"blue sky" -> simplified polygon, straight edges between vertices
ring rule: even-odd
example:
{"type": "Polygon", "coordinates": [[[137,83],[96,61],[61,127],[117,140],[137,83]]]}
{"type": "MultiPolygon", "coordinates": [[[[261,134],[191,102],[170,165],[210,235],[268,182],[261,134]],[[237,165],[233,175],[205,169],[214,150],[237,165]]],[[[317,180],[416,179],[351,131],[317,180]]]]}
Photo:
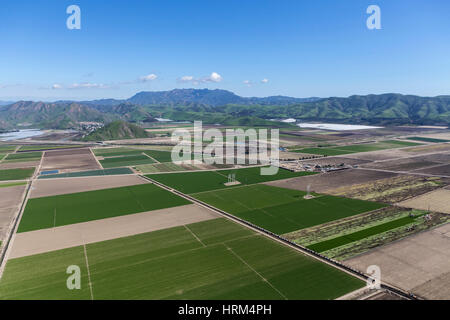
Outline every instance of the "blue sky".
{"type": "Polygon", "coordinates": [[[317,96],[321,97],[393,92],[431,96],[450,93],[450,1],[388,0],[303,1],[299,0],[102,0],[5,0],[0,3],[0,100],[32,99],[37,100],[115,98],[127,98],[140,91],[169,90],[175,88],[218,88],[230,90],[244,96],[288,95],[298,97],[317,96]],[[367,6],[375,4],[381,8],[381,30],[368,30],[366,26],[367,6]],[[73,3],[81,8],[81,30],[68,30],[66,8],[73,3]]]}

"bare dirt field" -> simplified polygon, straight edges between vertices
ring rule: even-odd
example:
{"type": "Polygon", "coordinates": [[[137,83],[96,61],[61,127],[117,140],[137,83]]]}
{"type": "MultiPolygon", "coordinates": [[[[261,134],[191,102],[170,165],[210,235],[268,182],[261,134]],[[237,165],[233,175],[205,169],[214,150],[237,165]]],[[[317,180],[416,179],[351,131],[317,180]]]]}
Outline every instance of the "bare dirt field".
{"type": "Polygon", "coordinates": [[[372,161],[376,161],[393,159],[411,156],[409,153],[398,149],[389,149],[387,150],[383,150],[368,152],[350,154],[344,155],[348,158],[364,160],[372,161]]]}
{"type": "Polygon", "coordinates": [[[0,241],[4,240],[4,238],[14,216],[17,212],[21,204],[23,195],[25,190],[27,186],[22,184],[21,186],[17,186],[0,188],[0,241]]]}
{"type": "Polygon", "coordinates": [[[435,177],[429,177],[409,175],[400,175],[392,178],[382,179],[361,184],[357,184],[350,186],[343,186],[332,190],[328,190],[327,193],[338,196],[343,196],[351,198],[388,203],[395,203],[412,198],[442,187],[450,183],[450,179],[435,177]]]}
{"type": "Polygon", "coordinates": [[[324,166],[329,165],[333,166],[342,164],[343,163],[347,165],[359,165],[371,162],[367,160],[355,159],[344,157],[326,157],[324,158],[313,159],[307,160],[302,160],[301,163],[307,164],[311,164],[324,166]]]}
{"type": "Polygon", "coordinates": [[[450,164],[446,164],[448,165],[435,166],[430,168],[427,168],[416,170],[413,172],[424,173],[428,174],[437,175],[450,176],[450,164]]]}
{"type": "Polygon", "coordinates": [[[102,241],[144,233],[193,223],[217,218],[220,217],[213,212],[205,208],[193,204],[179,207],[158,210],[99,220],[59,227],[16,234],[14,240],[13,249],[9,258],[16,258],[46,252],[102,241]]]}
{"type": "Polygon", "coordinates": [[[378,248],[359,256],[345,261],[346,264],[365,272],[368,266],[373,265],[379,266],[381,270],[381,280],[414,293],[422,297],[429,299],[450,299],[450,223],[445,225],[414,235],[404,239],[378,248]]]}
{"type": "Polygon", "coordinates": [[[428,153],[439,152],[443,152],[450,151],[450,144],[448,143],[441,143],[443,144],[438,144],[428,145],[416,147],[411,148],[403,149],[405,152],[419,154],[428,153]]]}
{"type": "Polygon", "coordinates": [[[0,170],[3,169],[14,169],[32,167],[36,167],[39,165],[39,161],[28,161],[26,162],[16,162],[4,163],[0,163],[0,170]]]}
{"type": "Polygon", "coordinates": [[[60,170],[60,173],[68,172],[72,172],[86,170],[96,170],[101,168],[94,157],[89,149],[85,148],[81,149],[63,150],[53,151],[49,151],[45,152],[41,168],[41,170],[60,170]]]}
{"type": "Polygon", "coordinates": [[[408,171],[415,170],[432,166],[438,165],[441,163],[427,160],[422,157],[415,157],[413,158],[407,158],[394,160],[390,160],[370,163],[361,165],[362,167],[369,168],[388,170],[399,171],[408,171]]]}
{"type": "Polygon", "coordinates": [[[432,154],[423,156],[422,155],[423,159],[430,161],[437,162],[445,164],[446,162],[446,164],[450,163],[450,153],[434,153],[436,154],[432,154]]]}
{"type": "Polygon", "coordinates": [[[422,195],[409,200],[398,203],[398,205],[405,207],[417,209],[434,211],[439,212],[446,213],[450,214],[450,190],[443,188],[444,189],[439,189],[422,195]]]}
{"type": "Polygon", "coordinates": [[[107,176],[87,177],[65,178],[36,180],[34,183],[30,194],[30,198],[36,198],[50,196],[96,190],[120,187],[129,186],[147,183],[149,182],[136,175],[122,175],[120,176],[107,176]]]}
{"type": "Polygon", "coordinates": [[[265,184],[279,187],[306,191],[309,184],[311,191],[322,193],[328,193],[326,192],[343,186],[350,186],[356,184],[366,183],[382,179],[398,176],[396,173],[372,171],[371,170],[353,169],[348,169],[346,170],[336,171],[318,175],[306,176],[271,182],[265,184]]]}

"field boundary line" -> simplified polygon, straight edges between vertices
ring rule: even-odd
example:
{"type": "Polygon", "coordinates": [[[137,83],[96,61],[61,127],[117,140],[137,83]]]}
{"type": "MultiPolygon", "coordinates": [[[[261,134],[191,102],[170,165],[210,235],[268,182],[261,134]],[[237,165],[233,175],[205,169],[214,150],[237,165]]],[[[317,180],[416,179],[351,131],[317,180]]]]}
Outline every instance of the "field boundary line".
{"type": "Polygon", "coordinates": [[[156,162],[154,163],[162,163],[160,162],[154,158],[150,156],[144,152],[141,153],[146,156],[152,160],[156,162]]]}
{"type": "Polygon", "coordinates": [[[100,169],[104,170],[103,166],[102,165],[95,155],[94,152],[93,152],[91,147],[88,148],[91,154],[97,163],[99,165],[100,169]]]}
{"type": "MultiPolygon", "coordinates": [[[[132,190],[133,189],[129,188],[131,186],[126,186],[127,189],[131,194],[136,202],[141,208],[141,209],[145,211],[141,211],[144,212],[146,211],[144,207],[141,202],[140,202],[138,198],[132,190]]],[[[104,189],[107,190],[109,189],[104,189]]]]}
{"type": "Polygon", "coordinates": [[[20,206],[19,210],[17,214],[9,227],[8,235],[6,239],[2,244],[0,248],[0,279],[2,277],[10,251],[11,251],[14,240],[15,234],[17,230],[19,222],[23,213],[25,206],[30,194],[31,189],[32,181],[27,183],[27,187],[24,192],[22,202],[20,206]]]}
{"type": "Polygon", "coordinates": [[[92,284],[91,279],[89,265],[87,254],[86,244],[83,244],[84,254],[87,270],[88,278],[88,282],[90,290],[91,300],[94,300],[92,284]]]}
{"type": "MultiPolygon", "coordinates": [[[[144,173],[145,174],[149,174],[153,175],[158,174],[171,174],[184,173],[188,173],[212,171],[219,171],[234,170],[238,170],[257,167],[263,167],[267,165],[251,165],[240,168],[219,168],[191,170],[175,171],[166,172],[162,172],[144,173]]],[[[164,163],[173,163],[180,166],[181,165],[180,163],[170,162],[161,162],[164,163]]],[[[223,175],[221,173],[220,175],[223,176],[223,175]]],[[[288,179],[292,179],[290,178],[285,178],[288,179]]],[[[295,178],[297,177],[293,177],[291,178],[295,178]]],[[[224,177],[228,177],[226,176],[224,176],[224,177]]]]}
{"type": "MultiPolygon", "coordinates": [[[[446,175],[429,174],[416,172],[408,171],[400,171],[388,170],[372,168],[365,168],[359,167],[353,169],[359,170],[363,170],[374,171],[391,173],[398,174],[411,175],[427,177],[435,177],[446,178],[450,178],[450,176],[446,175]]],[[[441,165],[444,166],[446,165],[441,165]]]]}
{"type": "MultiPolygon", "coordinates": [[[[165,185],[148,177],[144,176],[142,177],[164,189],[169,191],[206,208],[208,208],[224,217],[259,233],[277,242],[289,247],[310,257],[338,269],[359,279],[365,281],[370,278],[368,275],[360,271],[333,259],[331,259],[312,250],[292,242],[291,241],[242,219],[231,214],[199,200],[189,195],[183,193],[165,185]]],[[[421,300],[424,299],[412,293],[396,287],[390,284],[382,283],[381,287],[397,294],[410,300],[421,300]]]]}
{"type": "Polygon", "coordinates": [[[2,247],[0,247],[0,280],[2,276],[6,265],[9,255],[12,249],[12,246],[14,242],[15,236],[17,232],[19,224],[24,213],[25,207],[30,197],[33,183],[37,180],[37,175],[42,165],[45,154],[44,150],[39,164],[35,169],[33,176],[29,179],[27,183],[27,187],[23,195],[23,199],[20,208],[13,221],[9,227],[10,230],[4,245],[2,242],[2,247]]]}
{"type": "Polygon", "coordinates": [[[224,243],[223,245],[237,258],[243,263],[251,270],[263,280],[263,282],[265,282],[270,286],[279,294],[286,300],[288,300],[288,298],[273,285],[269,280],[264,277],[257,271],[251,266],[241,257],[236,253],[230,247],[224,243]]]}
{"type": "Polygon", "coordinates": [[[190,232],[195,239],[203,245],[203,247],[207,247],[198,237],[194,232],[193,233],[191,229],[190,231],[190,229],[187,225],[183,225],[186,230],[190,232]]]}

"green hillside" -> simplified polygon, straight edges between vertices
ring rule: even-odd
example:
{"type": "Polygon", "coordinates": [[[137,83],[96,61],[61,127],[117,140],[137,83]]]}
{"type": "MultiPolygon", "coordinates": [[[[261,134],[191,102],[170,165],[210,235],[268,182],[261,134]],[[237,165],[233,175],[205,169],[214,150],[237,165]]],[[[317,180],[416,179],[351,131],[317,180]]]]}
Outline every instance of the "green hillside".
{"type": "Polygon", "coordinates": [[[119,140],[126,139],[145,138],[149,138],[153,136],[142,128],[136,125],[129,123],[125,121],[114,121],[84,137],[82,140],[85,141],[96,141],[119,140]]]}

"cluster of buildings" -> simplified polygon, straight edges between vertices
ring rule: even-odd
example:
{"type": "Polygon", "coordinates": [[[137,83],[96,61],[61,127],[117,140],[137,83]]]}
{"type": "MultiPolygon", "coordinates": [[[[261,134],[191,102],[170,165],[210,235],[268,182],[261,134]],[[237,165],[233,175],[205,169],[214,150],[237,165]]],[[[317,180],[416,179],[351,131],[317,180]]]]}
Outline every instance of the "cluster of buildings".
{"type": "Polygon", "coordinates": [[[336,165],[337,164],[332,165],[328,164],[308,163],[300,161],[280,161],[280,167],[294,172],[306,171],[313,172],[326,172],[342,170],[352,168],[352,166],[343,163],[336,165]]]}
{"type": "Polygon", "coordinates": [[[83,133],[88,134],[104,126],[104,123],[98,122],[78,122],[79,130],[85,132],[83,133]]]}

